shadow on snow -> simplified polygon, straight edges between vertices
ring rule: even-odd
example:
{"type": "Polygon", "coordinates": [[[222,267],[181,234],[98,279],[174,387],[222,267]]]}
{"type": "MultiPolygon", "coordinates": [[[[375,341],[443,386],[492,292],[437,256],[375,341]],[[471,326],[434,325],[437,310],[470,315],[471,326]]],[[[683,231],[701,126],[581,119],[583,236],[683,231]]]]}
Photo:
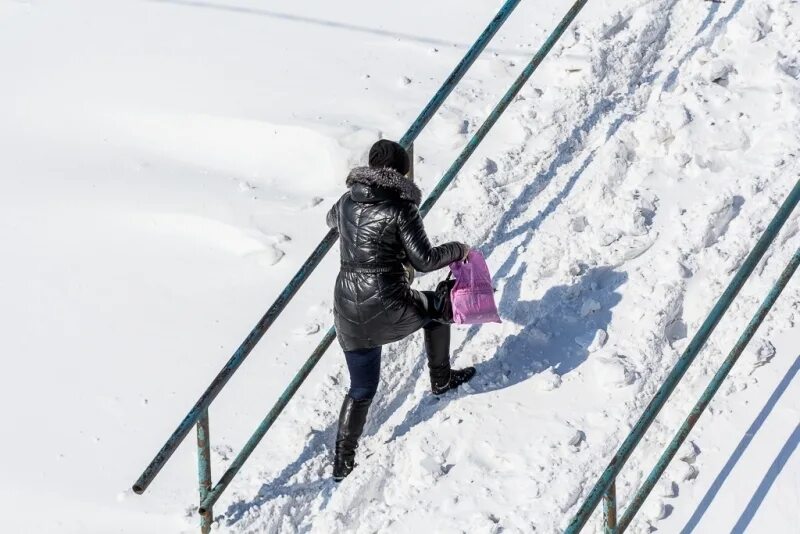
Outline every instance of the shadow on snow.
{"type": "MultiPolygon", "coordinates": [[[[562,375],[574,370],[587,359],[589,353],[587,348],[598,329],[606,330],[612,319],[612,310],[622,299],[617,289],[627,281],[627,274],[608,267],[589,269],[574,284],[551,287],[540,300],[521,301],[522,282],[528,267],[523,263],[517,273],[508,279],[499,307],[503,319],[523,327],[517,333],[507,336],[489,359],[476,365],[477,375],[468,386],[476,395],[516,385],[551,367],[557,374],[562,375]],[[582,314],[583,303],[589,298],[599,303],[600,309],[587,315],[582,314]]],[[[461,393],[437,398],[431,397],[410,410],[403,421],[395,428],[390,440],[403,436],[415,426],[428,420],[450,402],[465,394],[461,393]]]]}
{"type": "MultiPolygon", "coordinates": [[[[738,463],[772,411],[800,369],[800,356],[789,369],[743,436],[728,460],[712,483],[694,512],[681,531],[682,534],[689,534],[695,530],[708,509],[713,503],[718,493],[738,463]]],[[[756,513],[773,483],[800,441],[800,427],[797,427],[784,445],[762,481],[731,532],[740,533],[744,532],[756,513]]]]}
{"type": "MultiPolygon", "coordinates": [[[[296,23],[307,24],[362,33],[404,41],[417,42],[430,45],[463,49],[469,48],[471,44],[458,43],[435,38],[357,25],[351,23],[328,20],[312,17],[280,12],[263,8],[244,6],[227,5],[204,0],[148,0],[149,2],[205,9],[247,15],[251,15],[272,18],[296,23]]],[[[531,52],[494,48],[490,46],[485,49],[484,53],[496,53],[508,56],[528,57],[531,52]]]]}

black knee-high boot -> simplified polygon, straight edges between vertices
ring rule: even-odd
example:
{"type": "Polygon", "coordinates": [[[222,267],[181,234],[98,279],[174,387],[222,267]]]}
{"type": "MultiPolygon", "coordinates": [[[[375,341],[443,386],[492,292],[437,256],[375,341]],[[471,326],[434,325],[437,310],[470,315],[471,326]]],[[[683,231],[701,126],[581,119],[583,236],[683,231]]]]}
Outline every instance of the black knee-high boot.
{"type": "Polygon", "coordinates": [[[425,345],[430,373],[432,393],[436,395],[442,394],[468,381],[474,376],[476,371],[474,367],[455,370],[451,369],[449,358],[450,336],[450,324],[433,323],[425,327],[425,345]]]}
{"type": "Polygon", "coordinates": [[[338,482],[348,476],[355,466],[355,451],[358,445],[358,440],[362,435],[367,415],[372,399],[356,400],[347,395],[344,400],[340,413],[338,430],[336,440],[333,473],[334,480],[338,482]]]}

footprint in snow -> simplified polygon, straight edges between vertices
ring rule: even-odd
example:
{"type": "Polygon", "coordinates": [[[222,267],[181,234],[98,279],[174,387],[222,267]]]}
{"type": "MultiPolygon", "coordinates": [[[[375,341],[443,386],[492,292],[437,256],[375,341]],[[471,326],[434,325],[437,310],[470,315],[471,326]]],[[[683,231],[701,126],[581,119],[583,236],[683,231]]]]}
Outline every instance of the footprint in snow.
{"type": "Polygon", "coordinates": [[[679,486],[674,480],[670,479],[662,479],[658,485],[659,489],[658,493],[661,497],[668,498],[675,498],[679,496],[680,491],[679,486]]]}
{"type": "Polygon", "coordinates": [[[679,452],[679,460],[680,460],[689,464],[694,464],[701,451],[699,447],[691,440],[684,443],[681,448],[679,452]]]}
{"type": "Polygon", "coordinates": [[[733,196],[721,200],[720,204],[713,212],[703,238],[703,246],[706,248],[710,247],[717,243],[727,232],[730,224],[739,214],[744,203],[744,198],[740,196],[733,196]]]}
{"type": "Polygon", "coordinates": [[[238,180],[238,189],[242,192],[246,193],[251,192],[257,189],[257,186],[245,180],[238,180]]]}
{"type": "Polygon", "coordinates": [[[258,240],[263,243],[263,247],[259,250],[247,254],[247,256],[255,260],[258,265],[262,267],[272,267],[281,261],[286,254],[278,245],[291,242],[291,237],[285,234],[270,234],[259,228],[259,231],[264,235],[258,240]]]}
{"type": "Polygon", "coordinates": [[[320,331],[321,327],[318,323],[310,323],[297,328],[292,331],[294,335],[302,336],[306,336],[315,334],[320,331]]]}
{"type": "Polygon", "coordinates": [[[591,353],[595,352],[603,347],[606,343],[608,339],[608,335],[606,331],[602,329],[595,330],[595,332],[576,337],[575,342],[582,348],[591,353]]]}
{"type": "Polygon", "coordinates": [[[285,254],[281,249],[274,245],[267,245],[263,250],[249,254],[249,256],[254,259],[259,266],[264,267],[272,267],[281,261],[285,254]]]}
{"type": "Polygon", "coordinates": [[[497,173],[498,169],[498,164],[493,160],[487,157],[484,162],[484,171],[487,176],[497,173]]]}
{"type": "Polygon", "coordinates": [[[574,232],[579,233],[583,232],[588,226],[588,221],[586,217],[581,215],[573,218],[570,223],[570,227],[574,232]]]}
{"type": "Polygon", "coordinates": [[[670,346],[670,347],[674,347],[675,343],[686,338],[688,334],[688,329],[686,324],[681,317],[678,317],[665,326],[664,333],[666,339],[670,346]]]}
{"type": "Polygon", "coordinates": [[[620,388],[631,385],[636,382],[639,376],[637,372],[628,365],[625,357],[621,355],[615,355],[612,357],[595,355],[589,360],[593,377],[600,386],[606,389],[611,388],[620,388]]]}
{"type": "Polygon", "coordinates": [[[774,346],[770,341],[761,339],[758,347],[753,354],[754,359],[753,366],[751,373],[756,369],[770,363],[776,354],[776,350],[774,346]]]}
{"type": "Polygon", "coordinates": [[[700,448],[692,441],[687,441],[682,446],[678,453],[678,457],[681,462],[679,469],[681,470],[680,479],[683,482],[688,482],[696,479],[699,474],[699,469],[696,464],[696,460],[700,452],[700,448]]]}
{"type": "Polygon", "coordinates": [[[660,521],[670,516],[674,509],[672,505],[664,503],[661,499],[658,499],[647,505],[646,514],[651,520],[660,521]]]}
{"type": "Polygon", "coordinates": [[[566,444],[571,452],[577,452],[580,450],[581,446],[586,440],[586,436],[584,432],[576,429],[574,433],[568,440],[566,444]]]}
{"type": "Polygon", "coordinates": [[[323,202],[324,202],[324,198],[315,196],[316,197],[312,197],[309,201],[302,205],[301,209],[309,209],[317,206],[323,202]]]}
{"type": "Polygon", "coordinates": [[[689,464],[685,464],[683,468],[682,476],[681,477],[682,481],[687,482],[691,481],[697,478],[699,474],[698,468],[693,465],[689,464]]]}

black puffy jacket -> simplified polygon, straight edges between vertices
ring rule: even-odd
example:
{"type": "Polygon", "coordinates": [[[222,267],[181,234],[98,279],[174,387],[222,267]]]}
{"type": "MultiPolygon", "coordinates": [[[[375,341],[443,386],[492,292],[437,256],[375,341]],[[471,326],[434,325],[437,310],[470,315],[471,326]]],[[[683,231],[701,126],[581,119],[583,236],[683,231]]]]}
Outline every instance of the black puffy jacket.
{"type": "Polygon", "coordinates": [[[412,288],[404,265],[409,264],[418,271],[430,273],[464,257],[464,246],[454,241],[434,248],[428,240],[418,208],[422,194],[412,181],[392,169],[363,167],[354,169],[347,178],[348,190],[328,212],[327,224],[340,232],[341,269],[335,286],[334,314],[339,342],[343,351],[370,348],[397,341],[420,329],[430,318],[426,296],[412,288]]]}

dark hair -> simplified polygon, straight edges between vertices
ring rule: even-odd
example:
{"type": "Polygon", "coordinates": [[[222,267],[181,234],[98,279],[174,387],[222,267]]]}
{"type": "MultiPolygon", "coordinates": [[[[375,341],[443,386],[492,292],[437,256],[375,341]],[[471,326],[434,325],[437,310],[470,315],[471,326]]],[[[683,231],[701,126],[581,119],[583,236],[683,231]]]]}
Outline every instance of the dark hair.
{"type": "Polygon", "coordinates": [[[383,139],[376,142],[371,148],[369,154],[369,167],[387,167],[393,169],[401,174],[405,175],[410,170],[410,159],[405,149],[399,144],[393,141],[383,139]]]}

